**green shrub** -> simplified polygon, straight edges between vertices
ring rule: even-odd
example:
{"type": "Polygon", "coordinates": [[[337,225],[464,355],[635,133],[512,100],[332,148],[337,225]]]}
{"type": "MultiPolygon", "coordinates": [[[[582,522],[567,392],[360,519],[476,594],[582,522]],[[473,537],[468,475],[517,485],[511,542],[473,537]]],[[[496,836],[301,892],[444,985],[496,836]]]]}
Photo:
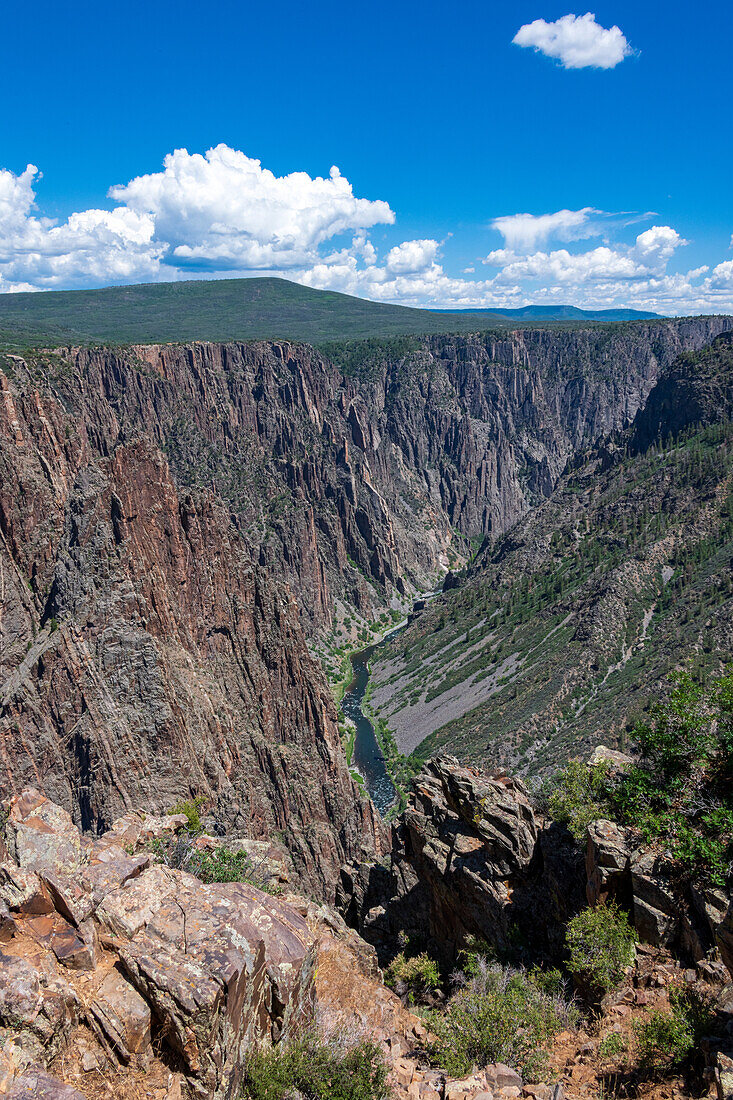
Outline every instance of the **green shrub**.
{"type": "Polygon", "coordinates": [[[669,700],[652,704],[650,720],[636,727],[634,733],[641,756],[640,763],[621,778],[611,796],[614,818],[639,830],[646,843],[661,841],[676,866],[690,878],[701,877],[724,887],[730,875],[733,855],[733,675],[731,670],[698,684],[688,672],[675,674],[669,700]]]}
{"type": "Polygon", "coordinates": [[[547,811],[554,821],[565,825],[577,840],[584,840],[588,825],[593,821],[608,814],[608,767],[603,763],[593,766],[574,759],[553,776],[543,788],[541,794],[547,811]]]}
{"type": "Polygon", "coordinates": [[[629,923],[627,915],[613,903],[583,910],[567,923],[566,940],[570,955],[568,970],[573,974],[580,985],[592,996],[599,996],[618,985],[623,977],[625,968],[633,962],[637,937],[635,930],[629,923]]]}
{"type": "Polygon", "coordinates": [[[200,812],[205,800],[202,796],[198,796],[192,799],[185,799],[180,801],[166,813],[171,816],[176,815],[184,815],[187,820],[187,825],[184,830],[191,836],[200,836],[204,831],[203,824],[200,817],[200,812]]]}
{"type": "Polygon", "coordinates": [[[686,1019],[679,1013],[665,1013],[654,1009],[645,1020],[634,1022],[636,1052],[639,1068],[644,1072],[653,1074],[679,1066],[686,1058],[694,1046],[694,1037],[692,1029],[686,1019]]]}
{"type": "Polygon", "coordinates": [[[628,1043],[625,1037],[617,1032],[611,1032],[604,1037],[599,1043],[598,1052],[600,1057],[606,1059],[616,1058],[628,1050],[628,1043]]]}
{"type": "Polygon", "coordinates": [[[392,961],[387,968],[384,975],[385,984],[401,995],[407,993],[412,1001],[424,1001],[440,987],[440,974],[437,964],[425,952],[408,959],[401,951],[392,961]]]}
{"type": "Polygon", "coordinates": [[[528,973],[528,978],[542,991],[552,996],[564,996],[566,993],[566,981],[562,973],[559,969],[555,968],[546,969],[535,966],[528,973]]]}
{"type": "Polygon", "coordinates": [[[456,1077],[470,1073],[474,1066],[482,1066],[499,1061],[515,1067],[526,1080],[539,1080],[547,1071],[550,1042],[554,1035],[577,1022],[577,1013],[572,1004],[561,995],[548,993],[538,985],[532,974],[478,959],[473,974],[460,976],[459,987],[443,1012],[426,1012],[426,1023],[437,1038],[430,1051],[432,1060],[456,1077]]]}
{"type": "Polygon", "coordinates": [[[589,822],[603,816],[635,828],[646,844],[661,842],[675,868],[689,878],[700,878],[725,887],[733,869],[733,669],[699,684],[687,671],[671,676],[673,686],[668,699],[651,703],[649,720],[636,726],[632,734],[640,754],[637,763],[620,776],[612,776],[604,765],[591,766],[575,759],[554,775],[538,792],[542,808],[556,821],[567,826],[576,839],[582,840],[589,822]]]}
{"type": "Polygon", "coordinates": [[[307,1100],[387,1100],[391,1093],[387,1085],[387,1066],[378,1044],[366,1040],[350,1043],[337,1037],[327,1041],[314,1033],[288,1045],[250,1055],[246,1062],[241,1100],[284,1100],[300,1093],[307,1100]]]}
{"type": "Polygon", "coordinates": [[[254,863],[244,851],[231,851],[220,845],[209,851],[196,848],[189,833],[164,840],[152,840],[147,847],[157,860],[167,866],[187,872],[208,884],[215,883],[242,882],[273,895],[280,894],[280,887],[272,881],[264,862],[254,863]]]}

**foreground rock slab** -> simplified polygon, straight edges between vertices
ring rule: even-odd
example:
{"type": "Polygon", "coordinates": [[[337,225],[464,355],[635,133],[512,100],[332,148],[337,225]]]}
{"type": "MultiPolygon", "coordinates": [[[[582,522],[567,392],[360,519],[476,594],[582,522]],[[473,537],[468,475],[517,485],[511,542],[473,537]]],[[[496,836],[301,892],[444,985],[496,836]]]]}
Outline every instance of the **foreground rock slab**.
{"type": "Polygon", "coordinates": [[[4,916],[4,937],[0,954],[0,1095],[72,1100],[87,1093],[52,1076],[55,1064],[76,1065],[79,1074],[101,1069],[122,1097],[138,1095],[126,1090],[141,1070],[158,1080],[170,1078],[169,1065],[182,1068],[172,1087],[183,1100],[226,1100],[237,1094],[247,1053],[263,1044],[286,1040],[314,1023],[316,942],[304,916],[288,903],[242,883],[205,885],[189,874],[150,862],[149,854],[129,855],[129,846],[171,828],[171,822],[141,821],[130,815],[98,842],[84,842],[68,814],[33,789],[12,799],[7,829],[8,856],[0,873],[0,899],[4,916]]]}

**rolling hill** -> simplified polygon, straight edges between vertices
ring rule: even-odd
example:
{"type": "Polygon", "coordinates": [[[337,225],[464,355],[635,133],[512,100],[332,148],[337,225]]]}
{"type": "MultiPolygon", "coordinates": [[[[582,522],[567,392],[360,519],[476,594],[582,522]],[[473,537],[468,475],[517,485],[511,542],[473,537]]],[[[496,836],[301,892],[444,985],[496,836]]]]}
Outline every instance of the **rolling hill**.
{"type": "Polygon", "coordinates": [[[113,287],[107,289],[7,294],[0,295],[0,345],[17,348],[69,344],[117,344],[266,339],[286,339],[308,343],[400,335],[474,331],[489,328],[506,328],[518,320],[547,324],[603,320],[618,321],[651,316],[626,310],[590,314],[572,307],[529,307],[525,310],[467,311],[434,311],[368,301],[340,293],[316,290],[279,278],[192,281],[113,287]]]}

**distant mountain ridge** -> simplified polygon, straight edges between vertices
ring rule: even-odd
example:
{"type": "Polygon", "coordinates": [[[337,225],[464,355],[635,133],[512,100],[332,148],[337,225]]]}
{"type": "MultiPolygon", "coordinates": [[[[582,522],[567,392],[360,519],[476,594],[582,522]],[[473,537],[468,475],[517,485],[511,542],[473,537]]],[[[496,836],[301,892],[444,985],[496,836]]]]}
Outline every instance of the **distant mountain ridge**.
{"type": "Polygon", "coordinates": [[[661,319],[661,314],[627,308],[595,310],[587,310],[567,304],[557,305],[532,305],[516,308],[493,308],[489,311],[474,308],[452,311],[439,309],[432,312],[450,312],[464,314],[484,314],[488,312],[494,315],[512,319],[538,321],[560,321],[567,320],[616,322],[623,321],[661,319]]]}
{"type": "Polygon", "coordinates": [[[15,348],[70,345],[157,343],[199,341],[220,342],[236,340],[285,340],[315,343],[338,340],[504,329],[517,320],[551,326],[597,321],[613,322],[655,317],[632,310],[586,312],[571,306],[531,306],[518,310],[428,310],[371,301],[330,291],[317,290],[280,278],[256,278],[144,284],[91,290],[32,292],[0,295],[0,346],[15,348]]]}

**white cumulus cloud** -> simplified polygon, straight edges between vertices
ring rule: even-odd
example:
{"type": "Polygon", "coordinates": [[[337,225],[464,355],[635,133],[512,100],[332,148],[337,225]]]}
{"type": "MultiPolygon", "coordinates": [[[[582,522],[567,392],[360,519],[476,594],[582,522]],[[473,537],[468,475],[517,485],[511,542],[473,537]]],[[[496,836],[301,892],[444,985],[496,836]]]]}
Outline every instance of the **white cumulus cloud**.
{"type": "Polygon", "coordinates": [[[607,29],[598,24],[593,13],[589,12],[582,16],[568,14],[553,22],[538,19],[522,26],[512,41],[522,47],[531,47],[549,57],[559,60],[565,69],[576,69],[588,67],[607,69],[614,68],[632,52],[631,48],[620,28],[615,25],[607,29]]]}
{"type": "Polygon", "coordinates": [[[499,217],[492,221],[491,226],[503,235],[508,248],[522,251],[529,250],[553,236],[566,241],[584,239],[598,234],[598,228],[592,220],[593,216],[601,213],[590,206],[575,211],[566,209],[542,215],[523,213],[499,217]]]}
{"type": "MultiPolygon", "coordinates": [[[[287,270],[320,261],[319,246],[345,232],[362,232],[378,224],[391,224],[395,217],[387,202],[356,197],[348,180],[333,166],[325,179],[298,172],[279,177],[241,152],[222,144],[202,155],[179,149],[166,157],[162,171],[138,177],[110,189],[108,196],[118,204],[111,210],[94,209],[73,213],[61,224],[33,214],[38,170],[31,164],[19,175],[0,169],[0,291],[34,286],[40,289],[183,277],[188,271],[243,272],[258,270],[287,270]]],[[[377,258],[372,244],[362,235],[360,252],[367,263],[377,258]]]]}
{"type": "Polygon", "coordinates": [[[434,262],[438,248],[438,241],[431,239],[410,240],[393,247],[387,255],[386,266],[389,272],[395,274],[410,274],[423,271],[434,262]]]}
{"type": "Polygon", "coordinates": [[[163,171],[135,178],[127,184],[110,188],[110,197],[130,209],[154,217],[157,237],[169,243],[171,262],[184,266],[214,265],[217,269],[251,269],[286,268],[315,260],[318,246],[344,231],[368,229],[379,223],[391,224],[395,217],[386,201],[356,198],[348,180],[333,166],[325,179],[298,172],[279,177],[240,151],[221,144],[201,156],[180,148],[165,158],[163,171]]]}
{"type": "Polygon", "coordinates": [[[637,236],[635,248],[637,254],[647,263],[662,263],[670,259],[677,248],[688,243],[670,226],[653,226],[637,236]]]}
{"type": "Polygon", "coordinates": [[[35,166],[30,165],[18,176],[0,169],[0,291],[81,286],[103,283],[139,281],[158,277],[165,246],[154,241],[154,222],[151,216],[122,207],[109,211],[93,209],[71,214],[67,220],[59,224],[48,218],[36,217],[32,212],[35,199],[34,184],[39,172],[35,166]]]}
{"type": "Polygon", "coordinates": [[[664,313],[733,312],[733,259],[681,272],[670,269],[686,242],[673,226],[653,224],[626,244],[610,240],[616,230],[623,232],[640,216],[610,215],[591,206],[537,215],[522,213],[497,217],[489,224],[503,236],[503,245],[482,260],[487,278],[477,278],[474,256],[460,256],[461,275],[445,270],[442,243],[428,236],[382,245],[372,228],[395,222],[389,203],[360,197],[335,167],[323,178],[297,172],[279,177],[243,153],[222,144],[202,155],[176,150],[165,159],[162,169],[111,188],[112,209],[86,209],[57,221],[43,216],[35,204],[39,170],[32,164],[19,174],[0,169],[0,291],[38,290],[251,273],[284,274],[307,285],[346,292],[378,301],[455,308],[569,303],[596,309],[622,305],[664,313]],[[596,247],[581,243],[600,236],[596,247]]]}

